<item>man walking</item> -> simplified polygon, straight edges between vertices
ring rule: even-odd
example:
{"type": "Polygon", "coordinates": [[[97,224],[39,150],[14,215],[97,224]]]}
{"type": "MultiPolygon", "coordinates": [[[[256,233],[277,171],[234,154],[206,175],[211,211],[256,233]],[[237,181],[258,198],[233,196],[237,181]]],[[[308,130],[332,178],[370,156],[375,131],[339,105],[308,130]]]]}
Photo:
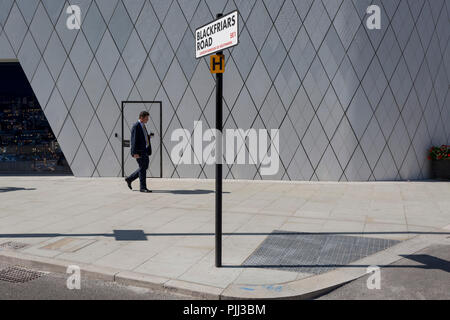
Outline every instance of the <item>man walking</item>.
{"type": "Polygon", "coordinates": [[[147,188],[146,179],[146,172],[149,166],[149,157],[152,152],[151,148],[150,137],[148,133],[145,125],[149,119],[149,113],[146,111],[142,111],[139,116],[139,120],[133,126],[131,132],[131,142],[130,144],[132,157],[136,159],[138,163],[139,167],[135,172],[125,179],[129,188],[132,189],[131,183],[139,177],[140,183],[140,192],[147,193],[153,192],[147,188]]]}

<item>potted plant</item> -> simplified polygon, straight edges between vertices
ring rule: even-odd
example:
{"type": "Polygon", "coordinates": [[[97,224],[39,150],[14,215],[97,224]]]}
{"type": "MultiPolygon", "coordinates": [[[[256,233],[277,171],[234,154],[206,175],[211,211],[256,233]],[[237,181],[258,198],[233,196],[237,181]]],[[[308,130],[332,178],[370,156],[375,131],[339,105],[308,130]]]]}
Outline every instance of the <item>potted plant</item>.
{"type": "Polygon", "coordinates": [[[450,145],[443,145],[440,147],[432,147],[429,151],[428,159],[432,161],[432,174],[435,179],[450,179],[450,145]]]}

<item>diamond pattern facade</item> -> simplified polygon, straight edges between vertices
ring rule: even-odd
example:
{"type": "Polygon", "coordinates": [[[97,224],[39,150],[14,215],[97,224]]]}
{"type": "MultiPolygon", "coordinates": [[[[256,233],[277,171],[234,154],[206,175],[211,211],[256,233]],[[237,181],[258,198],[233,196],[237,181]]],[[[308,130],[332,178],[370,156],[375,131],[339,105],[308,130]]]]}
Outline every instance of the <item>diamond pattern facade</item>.
{"type": "Polygon", "coordinates": [[[260,176],[258,165],[225,165],[223,174],[228,178],[299,180],[361,181],[423,179],[431,175],[425,151],[433,144],[450,144],[450,22],[450,0],[341,0],[337,1],[321,0],[46,0],[34,1],[0,0],[0,59],[16,59],[20,62],[76,176],[120,176],[121,170],[120,118],[120,102],[128,100],[160,100],[163,104],[163,168],[165,177],[214,178],[214,168],[203,164],[185,165],[170,162],[171,131],[180,127],[193,130],[193,121],[202,120],[204,130],[214,125],[214,79],[208,71],[208,58],[194,59],[194,29],[214,19],[217,13],[240,10],[240,45],[226,52],[227,68],[224,85],[224,128],[255,128],[280,129],[280,172],[274,176],[260,176]],[[382,13],[382,30],[368,30],[365,25],[367,7],[370,3],[380,5],[382,13]],[[68,5],[79,5],[82,11],[81,30],[69,30],[66,26],[68,5]]]}

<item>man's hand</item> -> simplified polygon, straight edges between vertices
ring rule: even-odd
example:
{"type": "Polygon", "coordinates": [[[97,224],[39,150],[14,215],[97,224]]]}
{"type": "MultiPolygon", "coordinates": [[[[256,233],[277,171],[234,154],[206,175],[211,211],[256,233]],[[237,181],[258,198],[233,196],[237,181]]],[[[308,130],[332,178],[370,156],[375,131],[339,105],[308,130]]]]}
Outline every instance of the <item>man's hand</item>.
{"type": "Polygon", "coordinates": [[[136,154],[132,156],[134,157],[132,158],[138,159],[141,157],[137,154],[136,154]]]}

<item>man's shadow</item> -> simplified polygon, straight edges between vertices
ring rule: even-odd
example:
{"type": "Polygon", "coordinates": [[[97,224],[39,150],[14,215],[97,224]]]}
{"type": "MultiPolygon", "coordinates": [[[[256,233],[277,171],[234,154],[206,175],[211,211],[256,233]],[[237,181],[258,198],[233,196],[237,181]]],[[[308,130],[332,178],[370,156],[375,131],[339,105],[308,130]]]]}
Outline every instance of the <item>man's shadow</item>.
{"type": "Polygon", "coordinates": [[[12,192],[17,191],[28,191],[37,190],[34,188],[30,188],[14,187],[0,187],[0,193],[12,192]]]}
{"type": "MultiPolygon", "coordinates": [[[[216,192],[213,190],[204,190],[198,189],[196,190],[152,190],[152,193],[166,193],[178,195],[199,195],[212,194],[216,192]]],[[[225,194],[230,193],[228,192],[222,192],[225,194]]],[[[134,190],[137,191],[139,190],[134,190]]]]}

